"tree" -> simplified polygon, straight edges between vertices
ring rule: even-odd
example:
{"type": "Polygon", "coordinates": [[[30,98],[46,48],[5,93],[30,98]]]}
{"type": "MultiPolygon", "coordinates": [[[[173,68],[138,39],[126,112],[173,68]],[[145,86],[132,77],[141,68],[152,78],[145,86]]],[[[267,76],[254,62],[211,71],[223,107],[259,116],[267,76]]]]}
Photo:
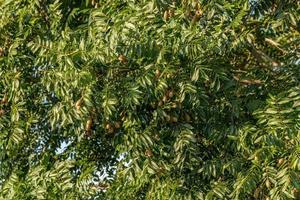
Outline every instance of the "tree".
{"type": "Polygon", "coordinates": [[[300,119],[299,58],[300,3],[296,1],[262,0],[219,1],[119,0],[114,1],[94,0],[90,1],[52,0],[0,0],[0,78],[0,199],[295,199],[299,198],[300,180],[299,172],[300,168],[298,130],[300,119]]]}

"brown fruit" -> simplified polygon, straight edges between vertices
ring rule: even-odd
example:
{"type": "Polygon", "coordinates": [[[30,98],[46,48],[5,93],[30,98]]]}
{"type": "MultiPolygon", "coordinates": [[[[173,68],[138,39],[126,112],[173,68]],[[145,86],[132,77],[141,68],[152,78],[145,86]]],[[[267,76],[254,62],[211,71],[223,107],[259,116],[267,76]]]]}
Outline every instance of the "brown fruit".
{"type": "Polygon", "coordinates": [[[298,189],[297,188],[293,188],[292,190],[293,196],[294,194],[295,199],[300,199],[300,193],[298,189]]]}
{"type": "Polygon", "coordinates": [[[3,116],[5,112],[3,109],[0,109],[0,116],[3,116]]]}
{"type": "Polygon", "coordinates": [[[167,96],[163,96],[162,100],[163,102],[167,102],[168,99],[167,96]]]}
{"type": "Polygon", "coordinates": [[[145,154],[146,157],[152,157],[153,155],[152,151],[148,149],[147,149],[144,154],[145,154]]]}
{"type": "Polygon", "coordinates": [[[163,101],[159,101],[158,104],[159,108],[160,107],[163,105],[163,101]]]}
{"type": "Polygon", "coordinates": [[[4,95],[4,96],[1,101],[2,104],[6,104],[8,102],[8,98],[7,95],[4,95]]]}
{"type": "Polygon", "coordinates": [[[177,108],[177,103],[172,103],[172,108],[177,108]]]}
{"type": "Polygon", "coordinates": [[[168,93],[168,97],[171,98],[174,96],[174,93],[171,89],[168,93]]]}
{"type": "Polygon", "coordinates": [[[177,108],[182,109],[182,105],[179,101],[178,106],[179,107],[177,108]]]}
{"type": "Polygon", "coordinates": [[[105,129],[110,129],[111,127],[111,126],[108,122],[105,126],[105,129]]]}
{"type": "Polygon", "coordinates": [[[90,131],[92,126],[92,119],[91,118],[87,120],[85,128],[86,131],[90,131]]]}
{"type": "Polygon", "coordinates": [[[271,184],[269,180],[267,179],[265,183],[267,188],[270,188],[271,186],[271,184]]]}
{"type": "Polygon", "coordinates": [[[157,78],[159,78],[161,74],[160,70],[158,68],[155,72],[156,79],[157,78]]]}
{"type": "Polygon", "coordinates": [[[200,10],[197,10],[194,16],[193,15],[192,24],[193,24],[197,22],[199,20],[203,13],[202,10],[198,9],[200,10]]]}
{"type": "Polygon", "coordinates": [[[177,117],[172,116],[171,118],[171,122],[175,123],[179,122],[178,121],[177,117]]]}
{"type": "Polygon", "coordinates": [[[121,127],[121,123],[119,122],[115,122],[115,124],[114,125],[116,129],[122,128],[121,127]]]}
{"type": "Polygon", "coordinates": [[[80,110],[82,103],[82,98],[81,98],[78,100],[77,101],[75,104],[75,106],[76,110],[80,110]]]}
{"type": "Polygon", "coordinates": [[[127,58],[123,55],[120,55],[118,58],[118,59],[122,64],[126,64],[128,62],[127,58]]]}
{"type": "Polygon", "coordinates": [[[167,122],[170,122],[171,118],[169,115],[166,115],[165,117],[167,122]]]}
{"type": "Polygon", "coordinates": [[[111,126],[108,130],[109,135],[110,134],[114,133],[114,128],[112,127],[111,126]]]}
{"type": "Polygon", "coordinates": [[[166,22],[169,18],[169,12],[166,10],[164,13],[163,17],[166,22]]]}
{"type": "Polygon", "coordinates": [[[169,18],[173,17],[174,15],[174,10],[170,9],[168,11],[169,18]]]}
{"type": "Polygon", "coordinates": [[[200,9],[198,9],[195,14],[195,16],[199,17],[198,18],[202,16],[203,14],[202,10],[200,9]]]}
{"type": "Polygon", "coordinates": [[[185,119],[185,121],[190,122],[191,120],[191,118],[189,114],[185,113],[184,117],[185,119]]]}
{"type": "Polygon", "coordinates": [[[4,51],[3,48],[0,47],[0,56],[3,56],[4,55],[4,51]]]}
{"type": "Polygon", "coordinates": [[[283,164],[284,160],[285,159],[281,158],[278,160],[278,163],[279,165],[283,164]]]}

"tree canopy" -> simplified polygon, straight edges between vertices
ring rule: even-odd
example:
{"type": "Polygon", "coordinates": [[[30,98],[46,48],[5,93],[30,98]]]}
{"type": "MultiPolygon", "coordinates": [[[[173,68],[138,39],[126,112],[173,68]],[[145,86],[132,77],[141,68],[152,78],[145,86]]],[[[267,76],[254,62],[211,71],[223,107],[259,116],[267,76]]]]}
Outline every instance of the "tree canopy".
{"type": "Polygon", "coordinates": [[[148,199],[201,199],[205,200],[222,199],[274,199],[279,200],[300,199],[300,81],[300,2],[292,0],[197,0],[0,0],[0,199],[24,200],[47,199],[148,199]]]}

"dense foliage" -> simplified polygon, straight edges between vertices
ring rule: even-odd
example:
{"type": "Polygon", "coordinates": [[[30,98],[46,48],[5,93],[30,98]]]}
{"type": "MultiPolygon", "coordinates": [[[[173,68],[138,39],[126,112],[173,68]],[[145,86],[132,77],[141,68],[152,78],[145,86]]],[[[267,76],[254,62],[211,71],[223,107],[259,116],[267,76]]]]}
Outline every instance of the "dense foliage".
{"type": "Polygon", "coordinates": [[[50,199],[237,199],[300,199],[300,86],[300,50],[300,2],[292,0],[218,0],[214,1],[198,0],[113,0],[0,0],[0,199],[50,199]]]}

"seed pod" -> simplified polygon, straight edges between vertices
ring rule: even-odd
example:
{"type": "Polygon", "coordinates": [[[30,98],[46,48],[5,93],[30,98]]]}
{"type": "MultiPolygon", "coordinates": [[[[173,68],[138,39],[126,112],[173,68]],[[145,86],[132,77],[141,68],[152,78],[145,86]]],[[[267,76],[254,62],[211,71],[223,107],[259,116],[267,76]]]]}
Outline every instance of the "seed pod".
{"type": "Polygon", "coordinates": [[[126,64],[128,62],[127,58],[123,55],[120,55],[118,58],[118,59],[122,64],[126,64]]]}
{"type": "Polygon", "coordinates": [[[6,104],[8,102],[8,98],[6,94],[5,94],[1,101],[1,104],[6,104]]]}
{"type": "Polygon", "coordinates": [[[86,123],[85,129],[88,133],[91,129],[92,125],[92,120],[93,119],[89,118],[86,123]]]}
{"type": "Polygon", "coordinates": [[[119,122],[115,122],[115,124],[114,125],[116,129],[122,128],[121,127],[121,123],[119,122]]]}
{"type": "Polygon", "coordinates": [[[155,72],[156,79],[157,78],[159,78],[161,74],[160,70],[158,68],[155,72]]]}

